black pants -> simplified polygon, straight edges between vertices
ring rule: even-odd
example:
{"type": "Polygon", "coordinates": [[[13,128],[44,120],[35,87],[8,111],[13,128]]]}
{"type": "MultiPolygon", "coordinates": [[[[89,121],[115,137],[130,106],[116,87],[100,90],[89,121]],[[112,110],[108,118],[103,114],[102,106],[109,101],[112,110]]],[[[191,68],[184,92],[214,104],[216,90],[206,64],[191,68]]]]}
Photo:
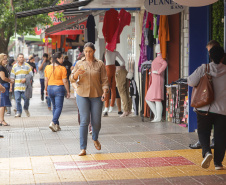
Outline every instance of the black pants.
{"type": "Polygon", "coordinates": [[[207,152],[210,152],[211,154],[210,141],[210,137],[211,133],[212,125],[214,125],[214,138],[215,142],[214,149],[214,161],[215,165],[218,164],[218,165],[222,163],[223,160],[225,155],[226,143],[226,116],[224,115],[214,113],[210,113],[206,116],[199,115],[197,112],[198,132],[198,134],[199,140],[201,144],[202,148],[202,152],[203,158],[207,152]]]}
{"type": "Polygon", "coordinates": [[[44,96],[44,87],[45,89],[44,79],[40,79],[41,89],[41,95],[44,96]]]}

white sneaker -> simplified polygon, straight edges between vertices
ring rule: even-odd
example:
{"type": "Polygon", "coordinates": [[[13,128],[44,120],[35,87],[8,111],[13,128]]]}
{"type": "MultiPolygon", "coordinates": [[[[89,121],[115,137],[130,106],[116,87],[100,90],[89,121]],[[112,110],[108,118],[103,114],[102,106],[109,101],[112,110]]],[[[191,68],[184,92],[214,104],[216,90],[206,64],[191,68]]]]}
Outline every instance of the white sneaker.
{"type": "Polygon", "coordinates": [[[15,118],[20,117],[21,117],[21,114],[20,113],[16,113],[15,118]]]}
{"type": "Polygon", "coordinates": [[[109,113],[112,112],[114,107],[112,107],[110,106],[108,113],[109,111],[109,113]]]}
{"type": "Polygon", "coordinates": [[[53,132],[57,132],[57,130],[56,126],[52,121],[49,126],[49,127],[53,132]]]}
{"type": "Polygon", "coordinates": [[[125,117],[129,115],[128,112],[124,112],[120,117],[125,117]]]}
{"type": "Polygon", "coordinates": [[[61,131],[61,127],[57,124],[55,125],[56,127],[56,131],[61,131]]]}
{"type": "Polygon", "coordinates": [[[107,107],[106,106],[103,112],[103,113],[108,112],[109,108],[107,107]]]}
{"type": "Polygon", "coordinates": [[[211,160],[213,159],[213,157],[211,153],[207,152],[205,155],[205,157],[202,162],[201,165],[201,167],[207,169],[205,168],[209,168],[211,160]]]}
{"type": "Polygon", "coordinates": [[[27,117],[30,117],[30,115],[29,111],[24,109],[25,112],[27,117]]]}

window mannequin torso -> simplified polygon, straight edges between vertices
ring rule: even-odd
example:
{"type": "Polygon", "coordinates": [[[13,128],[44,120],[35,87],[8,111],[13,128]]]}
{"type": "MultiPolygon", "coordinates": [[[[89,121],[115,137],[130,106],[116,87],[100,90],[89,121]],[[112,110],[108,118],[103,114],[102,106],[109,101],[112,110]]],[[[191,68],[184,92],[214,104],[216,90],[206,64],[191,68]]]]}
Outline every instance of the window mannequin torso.
{"type": "Polygon", "coordinates": [[[114,52],[107,50],[106,49],[105,57],[106,61],[106,65],[115,65],[116,56],[117,57],[121,60],[119,61],[118,61],[120,65],[121,66],[125,66],[125,61],[122,57],[118,51],[112,51],[114,52]]]}
{"type": "MultiPolygon", "coordinates": [[[[106,50],[105,54],[106,64],[106,70],[108,78],[108,80],[111,92],[111,99],[110,110],[109,108],[109,104],[110,96],[108,95],[106,100],[105,103],[105,108],[103,112],[105,113],[108,112],[112,112],[114,105],[116,97],[116,87],[115,74],[116,68],[115,64],[116,58],[117,57],[121,60],[118,60],[119,64],[123,66],[125,66],[125,62],[124,60],[118,51],[113,51],[106,50]]],[[[118,69],[118,66],[117,67],[118,69]]]]}

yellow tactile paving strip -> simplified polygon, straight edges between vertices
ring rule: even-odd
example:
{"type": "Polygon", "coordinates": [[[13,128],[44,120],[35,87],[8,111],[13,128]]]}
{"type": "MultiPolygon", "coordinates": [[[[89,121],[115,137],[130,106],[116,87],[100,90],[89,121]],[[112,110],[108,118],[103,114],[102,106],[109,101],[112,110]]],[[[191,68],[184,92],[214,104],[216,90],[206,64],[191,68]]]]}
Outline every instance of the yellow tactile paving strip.
{"type": "MultiPolygon", "coordinates": [[[[16,158],[0,158],[0,184],[31,184],[46,183],[69,182],[99,181],[115,180],[136,179],[166,178],[169,177],[198,176],[222,174],[226,174],[226,170],[218,171],[214,170],[214,166],[212,162],[210,168],[206,170],[201,168],[200,164],[202,160],[201,154],[201,150],[170,150],[168,151],[140,152],[130,153],[93,154],[81,157],[76,155],[32,157],[16,158]],[[101,167],[90,169],[81,169],[81,168],[74,170],[69,169],[65,170],[57,170],[55,164],[60,163],[64,164],[71,163],[76,165],[76,163],[98,162],[103,161],[122,160],[131,159],[131,161],[140,161],[143,159],[165,158],[166,157],[172,158],[177,157],[183,157],[187,161],[195,163],[191,165],[163,166],[143,167],[121,168],[108,168],[106,169],[101,167]]],[[[226,167],[226,161],[222,162],[226,167]]]]}

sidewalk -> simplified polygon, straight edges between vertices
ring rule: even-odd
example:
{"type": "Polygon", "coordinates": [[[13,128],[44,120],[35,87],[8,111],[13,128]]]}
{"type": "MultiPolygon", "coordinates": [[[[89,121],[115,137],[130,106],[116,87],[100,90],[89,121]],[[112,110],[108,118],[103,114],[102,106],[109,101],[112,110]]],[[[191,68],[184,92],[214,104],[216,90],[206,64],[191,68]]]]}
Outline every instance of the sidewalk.
{"type": "Polygon", "coordinates": [[[102,145],[102,151],[97,151],[94,146],[90,134],[88,141],[87,156],[82,157],[76,156],[80,152],[79,145],[79,127],[77,119],[77,109],[74,98],[65,99],[63,111],[60,118],[60,123],[62,131],[54,133],[48,128],[52,118],[51,111],[48,110],[46,103],[41,101],[38,75],[36,75],[34,83],[33,96],[30,102],[30,108],[31,117],[27,118],[23,112],[22,118],[14,118],[14,111],[11,116],[5,116],[5,120],[12,125],[9,127],[0,127],[0,134],[4,135],[4,139],[0,139],[0,184],[53,184],[63,184],[67,185],[72,184],[94,184],[98,185],[107,184],[184,184],[226,184],[226,170],[220,171],[215,171],[213,163],[209,169],[205,170],[200,167],[201,161],[201,150],[192,150],[188,148],[188,145],[197,141],[197,133],[188,133],[186,128],[181,127],[173,123],[151,123],[148,119],[142,122],[140,117],[133,117],[119,118],[117,112],[109,113],[109,117],[102,117],[102,127],[99,138],[102,145]]]}

